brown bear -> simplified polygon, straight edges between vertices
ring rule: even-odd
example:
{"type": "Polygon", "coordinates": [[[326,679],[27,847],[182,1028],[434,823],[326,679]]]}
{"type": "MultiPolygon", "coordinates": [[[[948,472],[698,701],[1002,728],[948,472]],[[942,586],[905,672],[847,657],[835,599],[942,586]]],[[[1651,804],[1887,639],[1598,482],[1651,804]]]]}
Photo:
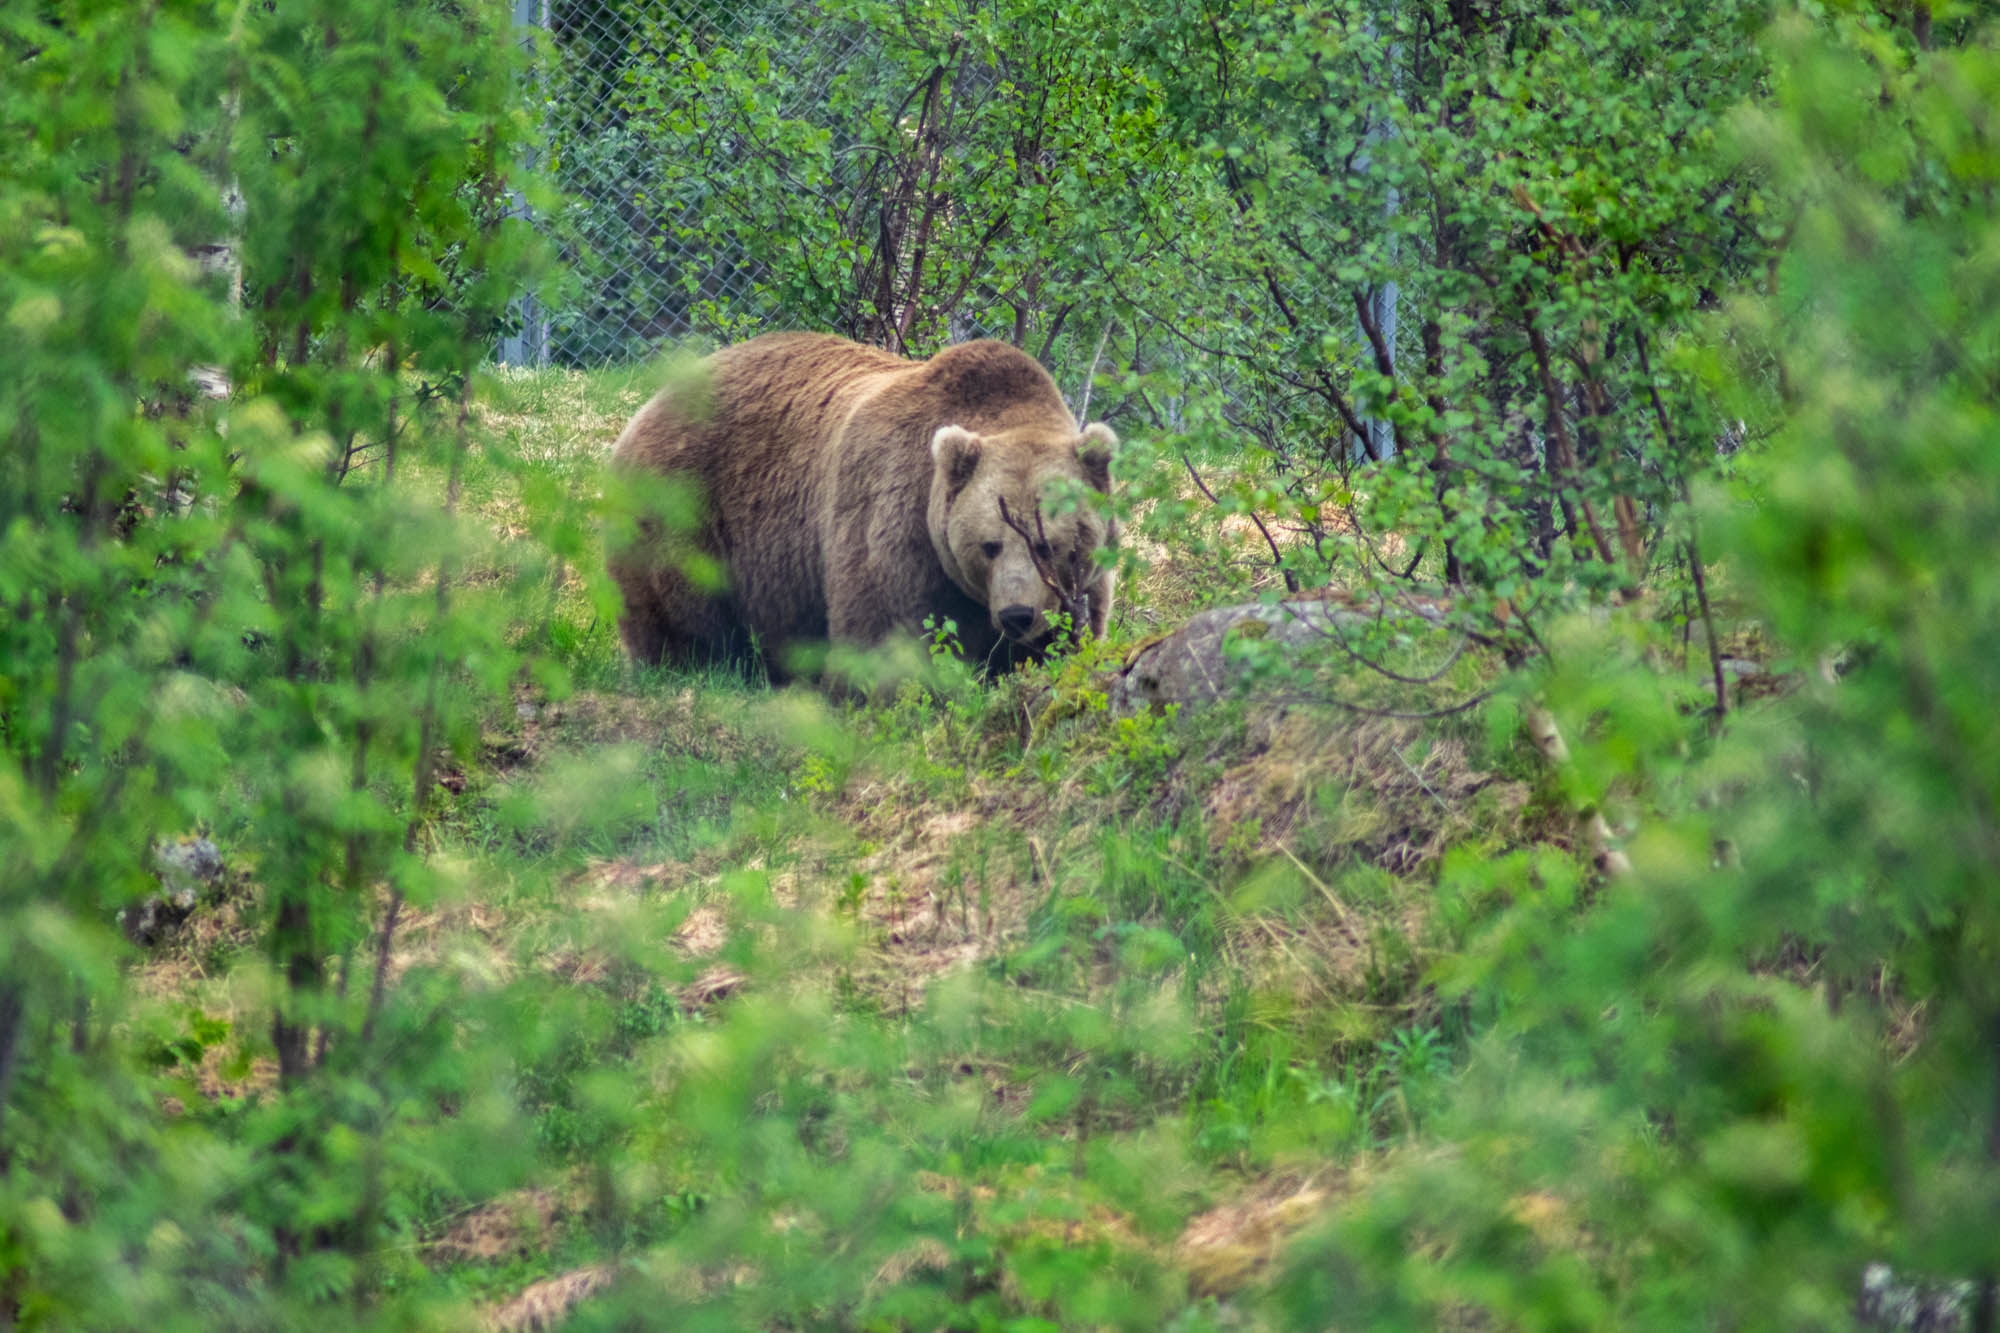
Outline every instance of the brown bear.
{"type": "Polygon", "coordinates": [[[1113,579],[1094,554],[1115,540],[1115,525],[1088,505],[1049,506],[1048,491],[1064,479],[1107,493],[1116,436],[1102,423],[1080,428],[1045,369],[1019,349],[993,340],[958,344],[920,363],[828,335],[780,333],[727,348],[706,359],[691,385],[664,390],[635,415],[614,446],[613,470],[691,479],[704,502],[692,549],[721,567],[723,577],[706,588],[687,575],[692,565],[656,525],[640,524],[640,539],[614,550],[609,564],[626,603],[620,625],[629,654],[643,663],[761,662],[774,679],[785,678],[792,648],[818,641],[867,649],[951,620],[964,656],[993,673],[1045,652],[1057,631],[1050,619],[1065,603],[1043,573],[1072,570],[1069,602],[1101,636],[1112,601],[1113,579]]]}

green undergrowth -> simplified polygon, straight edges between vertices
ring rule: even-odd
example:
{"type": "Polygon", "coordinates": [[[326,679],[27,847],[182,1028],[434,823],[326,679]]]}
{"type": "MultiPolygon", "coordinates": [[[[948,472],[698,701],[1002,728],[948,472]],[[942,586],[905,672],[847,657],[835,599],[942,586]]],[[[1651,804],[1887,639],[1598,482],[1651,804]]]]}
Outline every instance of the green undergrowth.
{"type": "MultiPolygon", "coordinates": [[[[1524,755],[1463,717],[1397,724],[1324,710],[1240,702],[1113,716],[1105,684],[1148,621],[1142,612],[1081,657],[983,684],[942,651],[897,690],[847,705],[731,674],[636,670],[623,661],[587,545],[553,577],[540,663],[458,757],[433,837],[456,890],[400,926],[394,947],[410,970],[477,978],[508,1027],[507,1089],[519,1112],[487,1198],[441,1191],[408,1217],[410,1274],[489,1305],[603,1263],[621,1276],[577,1308],[576,1328],[659,1314],[664,1289],[681,1327],[1205,1327],[1245,1275],[1231,1235],[1183,1244],[1189,1223],[1234,1200],[1288,1194],[1417,1141],[1457,1074],[1471,1019],[1435,995],[1430,972],[1496,903],[1439,893],[1445,850],[1527,843],[1540,820],[1524,755]]],[[[589,502],[595,455],[646,390],[643,375],[496,376],[479,398],[492,448],[467,468],[464,502],[504,525],[525,491],[549,512],[589,502]]]]}
{"type": "MultiPolygon", "coordinates": [[[[1479,1010],[1474,941],[1527,894],[1560,916],[1589,889],[1568,798],[1521,736],[1515,702],[1406,718],[1497,683],[1494,667],[1467,656],[1424,691],[1336,662],[1299,675],[1254,632],[1228,650],[1257,684],[1250,697],[1118,711],[1111,684],[1135,653],[1195,607],[1259,594],[1239,571],[1153,561],[1131,581],[1109,638],[1064,659],[983,682],[938,642],[861,702],[720,671],[638,669],[622,656],[597,523],[603,450],[661,372],[492,374],[479,383],[458,501],[492,531],[532,533],[541,563],[468,567],[462,582],[540,599],[541,614],[515,631],[525,664],[472,728],[444,737],[448,759],[424,837],[437,888],[383,931],[377,965],[419,1043],[473,1051],[429,1106],[411,1106],[383,1190],[397,1202],[381,1281],[421,1308],[480,1305],[497,1327],[528,1327],[552,1310],[578,1329],[661,1320],[686,1328],[1197,1328],[1255,1326],[1290,1236],[1338,1213],[1370,1180],[1431,1153],[1492,1014],[1479,1010]],[[478,1162],[426,1160],[446,1123],[473,1115],[487,1125],[478,1162]]],[[[153,987],[187,1018],[163,1028],[158,1045],[194,1118],[227,1116],[267,1095],[253,930],[263,891],[245,866],[222,910],[198,917],[148,964],[153,987]]],[[[1423,641],[1387,645],[1386,664],[1417,674],[1440,654],[1423,641]]],[[[418,464],[401,484],[445,486],[418,464]]]]}
{"type": "Polygon", "coordinates": [[[1238,707],[1199,717],[1078,715],[1024,748],[1011,718],[1047,681],[1031,677],[942,699],[912,686],[892,705],[845,711],[727,679],[641,674],[624,688],[537,703],[487,743],[500,761],[469,777],[447,835],[477,864],[485,922],[537,997],[513,1076],[535,1143],[529,1185],[578,1172],[595,1182],[587,1199],[515,1253],[456,1265],[467,1291],[486,1293],[599,1259],[684,1264],[701,1287],[682,1314],[745,1319],[727,1271],[785,1265],[789,1291],[846,1235],[855,1243],[847,1278],[826,1274],[825,1300],[914,1328],[953,1310],[966,1327],[1002,1327],[1037,1313],[1062,1325],[1144,1326],[1199,1305],[1174,1240],[1203,1209],[1271,1180],[1361,1159],[1416,1136],[1453,1077],[1467,1019],[1432,996],[1426,967],[1461,931],[1435,913],[1435,863],[1383,870],[1374,843],[1337,841],[1351,790],[1308,784],[1285,849],[1263,843],[1255,816],[1230,824],[1205,810],[1205,797],[1257,747],[1257,723],[1238,707]]]}
{"type": "MultiPolygon", "coordinates": [[[[1417,1142],[1458,1074],[1471,1018],[1435,994],[1430,975],[1498,901],[1439,889],[1446,852],[1525,845],[1543,822],[1525,755],[1462,716],[1415,723],[1247,701],[1113,715],[1106,682],[1150,622],[1141,603],[1111,640],[1075,658],[983,683],[942,650],[900,686],[860,705],[719,672],[640,670],[623,661],[588,524],[601,450],[647,389],[644,374],[492,376],[477,397],[483,442],[462,475],[462,502],[496,526],[528,525],[554,550],[532,664],[474,736],[455,737],[429,849],[445,886],[397,922],[386,955],[395,987],[456,997],[449,1029],[490,1051],[492,1154],[477,1171],[406,1168],[390,1284],[417,1299],[582,1301],[574,1327],[660,1316],[663,1290],[683,1327],[1206,1327],[1250,1274],[1233,1227],[1187,1241],[1199,1219],[1276,1198],[1323,1199],[1333,1177],[1417,1142]]],[[[196,1047],[209,1116],[259,1096],[251,997],[209,985],[248,941],[212,921],[169,944],[153,970],[210,1026],[215,1052],[196,1047]]]]}

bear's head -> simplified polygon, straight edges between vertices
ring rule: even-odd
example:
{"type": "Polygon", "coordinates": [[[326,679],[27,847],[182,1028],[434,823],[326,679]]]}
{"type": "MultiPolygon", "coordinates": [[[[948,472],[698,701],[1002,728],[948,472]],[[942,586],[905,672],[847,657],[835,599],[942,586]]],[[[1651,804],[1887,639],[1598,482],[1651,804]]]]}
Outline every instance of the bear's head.
{"type": "Polygon", "coordinates": [[[1115,541],[1115,525],[1088,506],[1060,506],[1065,512],[1052,512],[1051,495],[1067,480],[1108,494],[1116,435],[1103,423],[1093,423],[1077,435],[1018,429],[981,435],[952,424],[938,428],[931,441],[934,466],[928,513],[930,535],[946,574],[968,595],[988,608],[994,628],[1014,643],[1031,645],[1045,641],[1052,629],[1051,617],[1063,609],[1062,597],[1043,575],[1081,575],[1082,591],[1094,587],[1102,600],[1109,583],[1097,570],[1095,551],[1115,541]]]}

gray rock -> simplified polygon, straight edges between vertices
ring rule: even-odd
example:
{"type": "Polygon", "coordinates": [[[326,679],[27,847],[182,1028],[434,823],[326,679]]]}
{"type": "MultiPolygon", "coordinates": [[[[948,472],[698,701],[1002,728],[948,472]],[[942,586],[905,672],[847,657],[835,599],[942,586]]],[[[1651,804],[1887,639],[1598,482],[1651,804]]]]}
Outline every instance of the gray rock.
{"type": "Polygon", "coordinates": [[[1887,1264],[1873,1263],[1865,1269],[1856,1309],[1857,1321],[1865,1328],[1911,1331],[1915,1333],[1950,1333],[1967,1328],[1976,1293],[1975,1284],[1969,1281],[1913,1281],[1897,1276],[1887,1264]]]}
{"type": "MultiPolygon", "coordinates": [[[[1197,614],[1175,631],[1142,646],[1129,657],[1110,687],[1111,709],[1120,716],[1171,703],[1198,705],[1256,689],[1254,657],[1227,648],[1232,636],[1269,643],[1292,655],[1317,651],[1337,659],[1341,654],[1335,644],[1353,641],[1378,622],[1378,614],[1330,601],[1296,600],[1273,604],[1251,603],[1215,608],[1197,614]]],[[[1435,626],[1442,624],[1443,611],[1418,603],[1395,610],[1435,626]]]]}
{"type": "Polygon", "coordinates": [[[185,838],[161,842],[155,846],[153,871],[160,886],[159,891],[120,911],[117,919],[132,942],[146,948],[159,942],[167,932],[190,916],[206,891],[221,883],[225,868],[217,846],[207,838],[185,838]]]}

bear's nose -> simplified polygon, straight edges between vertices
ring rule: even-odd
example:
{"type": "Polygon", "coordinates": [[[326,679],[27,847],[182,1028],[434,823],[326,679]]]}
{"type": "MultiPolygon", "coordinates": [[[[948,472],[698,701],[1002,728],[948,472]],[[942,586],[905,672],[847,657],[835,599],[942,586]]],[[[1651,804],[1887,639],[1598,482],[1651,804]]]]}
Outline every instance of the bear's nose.
{"type": "Polygon", "coordinates": [[[1024,637],[1033,627],[1036,617],[1035,609],[1025,604],[1018,603],[1001,608],[996,617],[1000,629],[1009,636],[1018,639],[1024,637]]]}

